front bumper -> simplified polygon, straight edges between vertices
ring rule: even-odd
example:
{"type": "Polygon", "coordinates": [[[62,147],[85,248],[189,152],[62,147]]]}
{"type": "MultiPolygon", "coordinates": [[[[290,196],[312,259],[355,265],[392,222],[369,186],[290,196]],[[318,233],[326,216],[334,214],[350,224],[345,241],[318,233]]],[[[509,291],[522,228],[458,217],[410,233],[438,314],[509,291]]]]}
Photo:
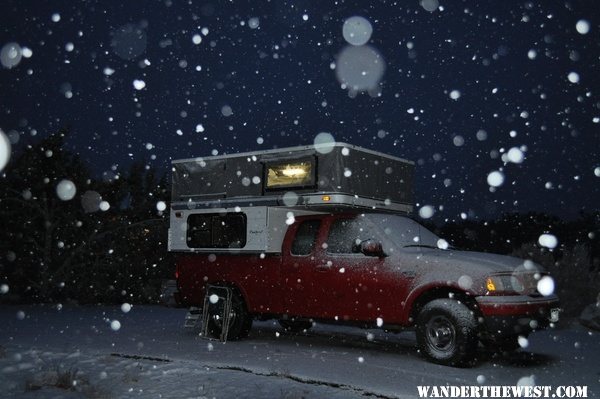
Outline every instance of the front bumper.
{"type": "Polygon", "coordinates": [[[521,335],[526,335],[535,330],[545,329],[551,322],[558,322],[559,299],[554,295],[543,297],[534,297],[519,295],[515,296],[485,296],[475,297],[480,311],[483,316],[483,322],[486,332],[494,337],[521,335]]]}

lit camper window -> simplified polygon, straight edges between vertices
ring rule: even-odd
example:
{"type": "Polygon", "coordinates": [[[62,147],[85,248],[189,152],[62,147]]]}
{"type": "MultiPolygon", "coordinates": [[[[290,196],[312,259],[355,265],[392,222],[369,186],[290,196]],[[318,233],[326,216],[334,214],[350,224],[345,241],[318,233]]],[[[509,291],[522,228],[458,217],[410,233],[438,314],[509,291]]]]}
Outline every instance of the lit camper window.
{"type": "Polygon", "coordinates": [[[296,161],[281,163],[266,164],[266,188],[268,189],[309,187],[315,185],[315,163],[314,159],[305,159],[296,161]]]}
{"type": "Polygon", "coordinates": [[[190,248],[243,248],[246,244],[246,232],[247,222],[245,214],[237,213],[230,213],[226,214],[195,214],[189,215],[187,222],[187,246],[190,248]]]}

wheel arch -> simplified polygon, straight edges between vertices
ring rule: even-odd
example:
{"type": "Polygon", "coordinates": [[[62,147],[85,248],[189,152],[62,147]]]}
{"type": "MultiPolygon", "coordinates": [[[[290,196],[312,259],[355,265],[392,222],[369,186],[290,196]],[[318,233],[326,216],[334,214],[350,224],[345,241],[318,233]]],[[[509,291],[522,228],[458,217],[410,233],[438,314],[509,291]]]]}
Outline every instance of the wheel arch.
{"type": "Polygon", "coordinates": [[[442,286],[436,285],[434,286],[427,287],[414,294],[412,300],[409,304],[408,319],[409,324],[414,324],[422,308],[428,303],[436,299],[440,299],[451,298],[465,304],[469,309],[473,311],[477,320],[482,316],[478,308],[477,303],[473,295],[457,286],[442,286]]]}

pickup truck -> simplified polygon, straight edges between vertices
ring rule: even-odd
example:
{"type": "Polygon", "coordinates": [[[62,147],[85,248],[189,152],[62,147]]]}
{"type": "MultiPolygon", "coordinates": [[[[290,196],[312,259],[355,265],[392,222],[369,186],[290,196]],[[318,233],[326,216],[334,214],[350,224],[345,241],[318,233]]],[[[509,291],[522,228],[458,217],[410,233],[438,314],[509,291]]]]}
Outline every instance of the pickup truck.
{"type": "MultiPolygon", "coordinates": [[[[310,329],[314,322],[340,323],[395,332],[415,327],[419,350],[428,360],[451,366],[470,365],[475,358],[480,343],[499,352],[519,349],[518,339],[558,321],[559,303],[557,296],[545,289],[539,289],[540,283],[551,279],[542,267],[532,262],[507,256],[457,250],[411,218],[399,214],[374,213],[334,213],[296,217],[286,230],[280,254],[180,254],[177,261],[176,274],[178,288],[177,299],[181,304],[203,307],[207,286],[229,287],[233,293],[227,327],[227,339],[240,339],[248,336],[253,319],[278,319],[283,328],[297,332],[310,329]]],[[[210,333],[218,336],[223,331],[222,318],[215,312],[208,319],[210,333]]]]}

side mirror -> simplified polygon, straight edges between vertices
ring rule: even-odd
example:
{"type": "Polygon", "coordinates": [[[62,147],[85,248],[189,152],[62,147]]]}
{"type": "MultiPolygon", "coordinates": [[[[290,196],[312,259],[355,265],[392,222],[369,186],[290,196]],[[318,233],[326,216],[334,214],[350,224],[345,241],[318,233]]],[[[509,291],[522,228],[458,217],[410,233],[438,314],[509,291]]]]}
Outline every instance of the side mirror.
{"type": "Polygon", "coordinates": [[[374,240],[369,239],[361,242],[360,245],[360,252],[366,256],[377,257],[385,257],[386,255],[383,249],[381,242],[374,241],[374,240]]]}

